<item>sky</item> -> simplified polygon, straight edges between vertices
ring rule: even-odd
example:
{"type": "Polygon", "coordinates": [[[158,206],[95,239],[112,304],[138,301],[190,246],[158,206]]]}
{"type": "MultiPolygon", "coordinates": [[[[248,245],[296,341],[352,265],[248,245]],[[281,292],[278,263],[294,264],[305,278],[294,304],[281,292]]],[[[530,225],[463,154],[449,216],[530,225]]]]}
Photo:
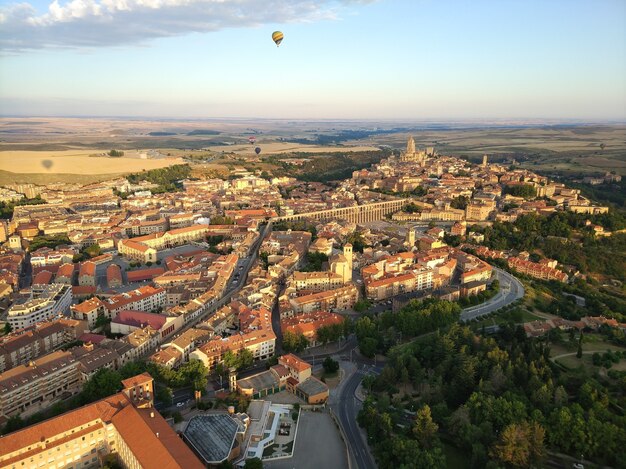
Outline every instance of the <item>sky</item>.
{"type": "Polygon", "coordinates": [[[626,0],[101,0],[0,0],[0,115],[33,116],[115,116],[189,118],[409,119],[424,120],[505,119],[608,120],[626,121],[626,0]],[[286,37],[278,49],[271,40],[273,30],[281,30],[286,37]]]}

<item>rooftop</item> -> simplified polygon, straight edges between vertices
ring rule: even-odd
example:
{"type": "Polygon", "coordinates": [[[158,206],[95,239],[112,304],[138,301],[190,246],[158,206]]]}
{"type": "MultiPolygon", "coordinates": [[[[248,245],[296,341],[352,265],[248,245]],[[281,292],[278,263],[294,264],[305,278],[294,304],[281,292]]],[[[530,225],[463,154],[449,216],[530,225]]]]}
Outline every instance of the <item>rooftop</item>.
{"type": "Polygon", "coordinates": [[[220,413],[218,414],[206,414],[193,417],[189,422],[184,432],[184,437],[193,447],[200,456],[207,464],[211,463],[215,464],[227,459],[235,444],[235,438],[239,427],[239,423],[226,413],[220,413]]]}

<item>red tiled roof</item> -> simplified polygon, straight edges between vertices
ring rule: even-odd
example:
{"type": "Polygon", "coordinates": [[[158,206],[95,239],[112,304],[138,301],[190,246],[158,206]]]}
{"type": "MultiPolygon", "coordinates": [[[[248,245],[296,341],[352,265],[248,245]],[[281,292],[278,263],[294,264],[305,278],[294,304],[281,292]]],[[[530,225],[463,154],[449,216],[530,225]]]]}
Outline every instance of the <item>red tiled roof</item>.
{"type": "Polygon", "coordinates": [[[136,282],[146,280],[150,280],[164,273],[165,269],[161,267],[152,268],[132,271],[127,272],[127,278],[129,282],[136,282]]]}
{"type": "Polygon", "coordinates": [[[117,316],[112,321],[113,323],[136,327],[145,327],[145,325],[149,325],[156,330],[160,330],[166,322],[166,317],[162,315],[140,311],[124,310],[119,312],[117,316]]]}

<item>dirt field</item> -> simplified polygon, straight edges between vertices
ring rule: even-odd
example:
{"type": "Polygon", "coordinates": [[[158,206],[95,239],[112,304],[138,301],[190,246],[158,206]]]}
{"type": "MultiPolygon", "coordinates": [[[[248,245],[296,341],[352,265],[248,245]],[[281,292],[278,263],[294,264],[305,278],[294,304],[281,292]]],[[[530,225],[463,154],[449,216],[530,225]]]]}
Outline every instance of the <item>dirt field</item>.
{"type": "Polygon", "coordinates": [[[65,151],[6,151],[0,152],[0,170],[22,174],[30,173],[45,174],[74,174],[87,175],[110,174],[137,172],[144,170],[155,169],[183,163],[183,159],[173,158],[142,159],[136,152],[124,157],[118,158],[88,156],[93,154],[104,153],[109,150],[88,150],[84,151],[69,150],[65,151]]]}

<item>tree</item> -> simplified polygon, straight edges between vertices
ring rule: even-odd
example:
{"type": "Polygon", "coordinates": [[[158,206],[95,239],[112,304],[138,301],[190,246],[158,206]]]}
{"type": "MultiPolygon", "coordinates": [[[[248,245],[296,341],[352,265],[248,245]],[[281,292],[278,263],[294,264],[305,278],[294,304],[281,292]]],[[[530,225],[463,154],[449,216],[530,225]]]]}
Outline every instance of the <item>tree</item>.
{"type": "Polygon", "coordinates": [[[430,448],[434,445],[436,434],[438,430],[438,426],[432,419],[430,406],[424,405],[417,413],[415,422],[412,431],[414,436],[423,447],[430,448]]]}
{"type": "Polygon", "coordinates": [[[256,457],[255,458],[247,459],[244,465],[244,469],[263,469],[263,465],[262,460],[256,457]]]}
{"type": "Polygon", "coordinates": [[[254,361],[254,357],[251,351],[246,348],[242,348],[238,353],[239,365],[239,369],[242,369],[250,367],[253,363],[254,361]]]}
{"type": "Polygon", "coordinates": [[[459,196],[451,200],[450,207],[457,209],[464,210],[465,210],[469,204],[470,199],[466,196],[459,196]]]}
{"type": "Polygon", "coordinates": [[[10,323],[9,322],[5,322],[4,327],[4,333],[6,334],[10,334],[12,331],[12,327],[10,323]]]}
{"type": "Polygon", "coordinates": [[[583,351],[582,346],[583,336],[582,332],[581,332],[579,337],[578,346],[576,357],[580,359],[581,357],[582,359],[583,351]]]}
{"type": "Polygon", "coordinates": [[[303,334],[297,334],[290,331],[286,331],[283,335],[283,348],[288,352],[293,352],[297,353],[302,351],[308,346],[308,342],[303,334]]]}
{"type": "Polygon", "coordinates": [[[122,387],[121,382],[122,378],[119,372],[105,368],[101,368],[86,382],[80,395],[80,399],[84,404],[92,402],[117,393],[122,387]]]}
{"type": "Polygon", "coordinates": [[[339,363],[335,360],[330,357],[327,357],[323,362],[323,367],[326,373],[330,374],[335,373],[339,370],[339,363]]]}
{"type": "Polygon", "coordinates": [[[515,467],[528,467],[540,461],[544,455],[544,439],[545,431],[542,426],[535,422],[531,423],[525,421],[518,424],[514,423],[509,425],[503,430],[497,443],[495,444],[490,453],[493,457],[504,463],[509,464],[515,467]]]}

